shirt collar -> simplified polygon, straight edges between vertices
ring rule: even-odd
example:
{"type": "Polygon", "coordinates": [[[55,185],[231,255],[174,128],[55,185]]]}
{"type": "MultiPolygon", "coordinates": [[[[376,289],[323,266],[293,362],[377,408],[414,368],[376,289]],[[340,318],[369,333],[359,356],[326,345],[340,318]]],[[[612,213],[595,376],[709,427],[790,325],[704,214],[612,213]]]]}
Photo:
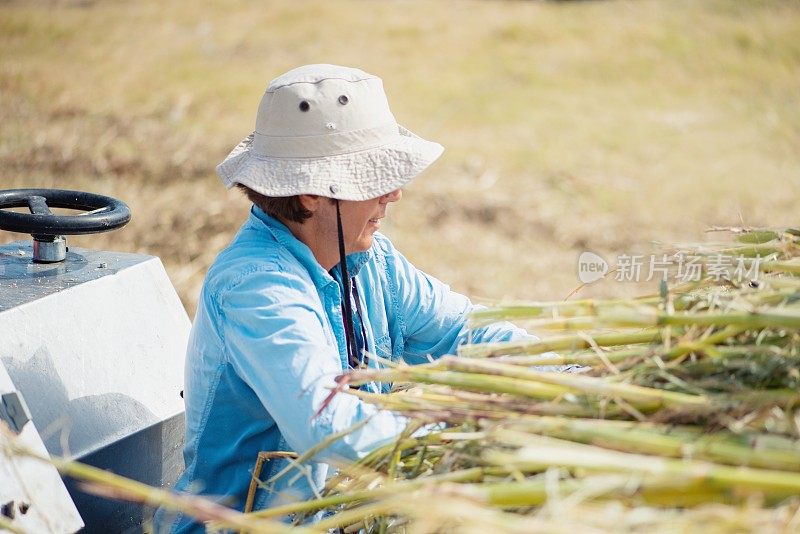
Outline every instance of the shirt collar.
{"type": "MultiPolygon", "coordinates": [[[[288,227],[275,218],[267,214],[257,206],[252,205],[248,223],[256,229],[265,228],[279,244],[283,245],[310,273],[315,284],[320,287],[335,281],[331,276],[317,261],[309,247],[294,236],[288,227]]],[[[356,276],[360,270],[371,258],[373,253],[371,249],[363,252],[352,253],[346,256],[349,276],[356,276]]],[[[339,271],[339,263],[333,268],[339,271]]]]}

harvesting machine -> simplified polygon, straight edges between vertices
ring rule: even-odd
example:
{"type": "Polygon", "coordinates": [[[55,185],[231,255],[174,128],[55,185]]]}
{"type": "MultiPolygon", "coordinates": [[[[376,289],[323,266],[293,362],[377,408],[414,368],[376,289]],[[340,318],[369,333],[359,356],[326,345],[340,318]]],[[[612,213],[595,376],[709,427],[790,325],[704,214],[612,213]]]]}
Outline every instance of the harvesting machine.
{"type": "MultiPolygon", "coordinates": [[[[25,446],[40,453],[74,459],[156,486],[171,486],[182,469],[183,413],[182,390],[184,353],[191,323],[158,257],[146,255],[69,247],[64,236],[111,231],[128,223],[131,211],[123,202],[109,197],[76,191],[41,189],[0,190],[0,230],[31,234],[32,240],[0,245],[0,418],[25,446]],[[55,213],[49,208],[65,208],[71,211],[55,213]]],[[[26,532],[141,532],[153,511],[135,504],[105,499],[85,492],[75,481],[60,477],[51,464],[27,457],[0,452],[0,518],[26,532]]]]}

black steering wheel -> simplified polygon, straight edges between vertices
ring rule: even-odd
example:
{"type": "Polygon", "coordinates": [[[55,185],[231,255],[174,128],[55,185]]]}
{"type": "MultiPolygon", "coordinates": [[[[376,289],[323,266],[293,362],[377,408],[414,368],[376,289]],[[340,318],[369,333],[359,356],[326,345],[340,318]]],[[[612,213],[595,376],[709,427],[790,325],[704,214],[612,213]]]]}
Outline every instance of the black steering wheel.
{"type": "Polygon", "coordinates": [[[0,191],[0,230],[31,234],[36,239],[50,240],[54,236],[87,234],[106,232],[123,226],[130,221],[131,215],[129,207],[123,202],[108,196],[78,191],[54,189],[14,189],[0,191]],[[86,212],[76,215],[56,215],[51,212],[50,207],[75,209],[86,212]],[[4,208],[28,207],[31,213],[12,212],[4,208]]]}

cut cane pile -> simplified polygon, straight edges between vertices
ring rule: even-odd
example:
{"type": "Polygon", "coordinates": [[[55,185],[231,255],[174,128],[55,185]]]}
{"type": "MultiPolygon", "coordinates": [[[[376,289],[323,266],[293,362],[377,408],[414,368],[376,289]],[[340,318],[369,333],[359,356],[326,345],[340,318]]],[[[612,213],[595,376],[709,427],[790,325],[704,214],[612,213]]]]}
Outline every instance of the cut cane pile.
{"type": "Polygon", "coordinates": [[[587,300],[521,304],[481,310],[471,318],[475,327],[500,320],[524,321],[529,330],[546,335],[539,341],[464,346],[457,357],[448,356],[424,365],[357,370],[340,378],[351,387],[377,380],[396,384],[393,393],[381,396],[350,387],[341,392],[409,416],[412,421],[405,435],[367,456],[355,466],[343,467],[319,499],[257,513],[265,518],[291,512],[303,517],[324,509],[329,514],[315,527],[356,532],[681,532],[703,528],[706,532],[800,531],[800,230],[758,231],[737,229],[732,243],[682,248],[680,254],[699,258],[703,276],[693,281],[662,281],[660,294],[632,300],[587,300]],[[569,364],[583,367],[579,373],[547,372],[540,367],[569,364]],[[728,273],[719,270],[720,257],[732,257],[728,273]],[[749,277],[731,276],[737,267],[749,277]]]}

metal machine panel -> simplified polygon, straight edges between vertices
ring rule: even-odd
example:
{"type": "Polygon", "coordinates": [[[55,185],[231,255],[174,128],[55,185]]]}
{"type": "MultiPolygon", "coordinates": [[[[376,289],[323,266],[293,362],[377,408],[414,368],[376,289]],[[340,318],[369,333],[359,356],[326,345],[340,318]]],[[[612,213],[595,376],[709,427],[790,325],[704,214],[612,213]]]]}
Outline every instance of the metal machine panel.
{"type": "Polygon", "coordinates": [[[135,254],[87,250],[73,248],[67,253],[65,261],[57,263],[32,263],[33,250],[30,242],[18,242],[0,246],[0,312],[31,302],[84,283],[107,276],[111,276],[124,269],[154,257],[135,254]]]}
{"type": "MultiPolygon", "coordinates": [[[[54,264],[32,264],[30,242],[0,246],[0,359],[17,387],[25,396],[34,421],[50,454],[75,458],[156,486],[172,485],[182,468],[183,401],[180,395],[183,381],[183,365],[190,322],[158,258],[143,255],[85,250],[71,247],[65,262],[54,264]]],[[[85,496],[72,484],[68,485],[89,531],[121,531],[146,519],[144,510],[85,496]]]]}
{"type": "Polygon", "coordinates": [[[25,532],[72,533],[83,527],[83,522],[58,473],[52,465],[33,458],[8,454],[3,442],[14,435],[13,440],[33,452],[46,457],[47,452],[34,423],[25,419],[24,400],[1,363],[0,364],[0,408],[2,419],[11,419],[7,423],[15,429],[8,429],[7,435],[0,433],[0,506],[0,513],[5,521],[25,532]],[[15,414],[9,414],[9,404],[13,398],[15,414]]]}

